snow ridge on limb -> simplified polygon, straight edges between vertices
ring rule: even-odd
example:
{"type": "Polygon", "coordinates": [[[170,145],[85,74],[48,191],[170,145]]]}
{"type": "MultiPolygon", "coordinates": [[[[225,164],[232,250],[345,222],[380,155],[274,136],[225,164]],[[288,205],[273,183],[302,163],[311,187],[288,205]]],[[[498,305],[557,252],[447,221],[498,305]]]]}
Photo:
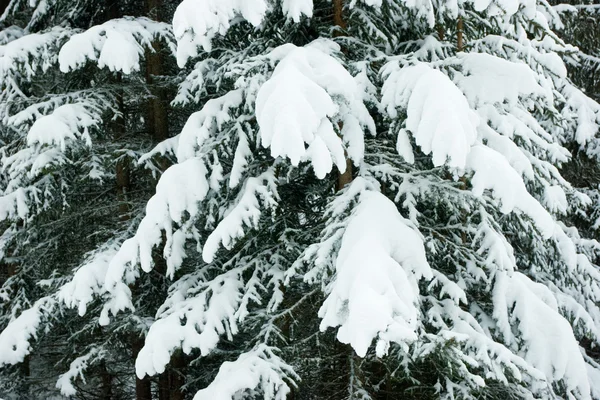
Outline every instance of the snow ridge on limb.
{"type": "Polygon", "coordinates": [[[514,349],[529,363],[544,373],[549,382],[562,381],[566,386],[567,393],[577,399],[591,399],[589,383],[586,364],[579,349],[579,344],[573,334],[572,326],[559,314],[555,296],[546,286],[532,281],[520,272],[514,272],[511,277],[505,272],[501,272],[496,275],[496,281],[493,292],[494,306],[494,315],[500,332],[508,346],[514,349]],[[514,334],[515,328],[520,334],[517,338],[514,334]]]}
{"type": "MultiPolygon", "coordinates": [[[[381,70],[385,80],[382,90],[382,104],[390,118],[397,118],[398,114],[397,108],[405,109],[407,114],[406,127],[414,136],[417,144],[425,154],[432,154],[434,165],[438,166],[446,164],[452,168],[464,170],[469,152],[477,137],[477,127],[479,123],[479,118],[470,108],[464,95],[447,76],[423,63],[402,68],[395,62],[390,62],[381,70]]],[[[399,140],[404,137],[400,133],[399,140]]]]}
{"type": "Polygon", "coordinates": [[[17,317],[9,323],[7,327],[0,333],[0,366],[7,365],[13,365],[22,362],[31,351],[30,340],[36,338],[38,329],[44,319],[52,315],[57,303],[53,296],[47,296],[36,301],[32,307],[24,311],[17,317]]]}
{"type": "Polygon", "coordinates": [[[261,344],[250,351],[242,354],[234,362],[226,362],[222,364],[216,377],[208,387],[196,393],[193,400],[228,400],[253,393],[255,389],[259,389],[263,399],[268,400],[284,400],[291,390],[286,380],[292,381],[299,378],[290,366],[274,353],[276,349],[261,344]]]}
{"type": "MultiPolygon", "coordinates": [[[[231,26],[232,22],[236,17],[240,17],[255,27],[259,26],[273,5],[271,0],[184,0],[177,8],[173,21],[174,32],[177,40],[177,60],[180,67],[184,67],[188,60],[198,55],[198,46],[207,52],[211,51],[213,38],[218,35],[225,35],[231,26]]],[[[312,17],[313,7],[313,0],[283,0],[281,5],[284,15],[295,22],[299,22],[302,16],[312,17]]]]}
{"type": "MultiPolygon", "coordinates": [[[[379,356],[386,354],[392,341],[405,347],[416,339],[419,326],[419,295],[418,282],[422,279],[431,279],[433,275],[425,256],[425,251],[421,235],[411,227],[411,223],[399,214],[394,203],[378,192],[363,189],[359,192],[358,203],[352,212],[341,240],[340,249],[335,262],[336,274],[328,295],[319,312],[321,319],[321,330],[339,326],[337,337],[341,342],[351,344],[359,356],[364,357],[374,338],[378,338],[376,349],[379,356]]],[[[356,187],[366,187],[363,178],[357,178],[347,190],[352,194],[356,187]]]]}
{"type": "Polygon", "coordinates": [[[340,172],[346,171],[345,151],[351,154],[356,165],[361,163],[364,151],[364,127],[374,134],[374,123],[363,103],[364,94],[351,74],[329,53],[339,51],[339,46],[328,40],[319,40],[301,48],[290,44],[275,49],[272,54],[282,56],[270,79],[259,90],[256,101],[256,114],[260,129],[261,142],[264,147],[270,148],[272,157],[285,157],[290,159],[292,165],[297,166],[300,161],[310,161],[317,177],[322,179],[335,165],[340,172]],[[341,130],[342,140],[338,135],[334,127],[339,121],[345,128],[341,130]],[[343,100],[335,101],[336,96],[343,100]]]}
{"type": "Polygon", "coordinates": [[[101,25],[94,26],[86,31],[72,36],[69,40],[61,49],[58,57],[61,71],[67,72],[81,68],[89,60],[97,62],[100,68],[106,67],[112,71],[121,71],[125,74],[129,74],[140,69],[139,62],[144,53],[144,48],[153,50],[152,42],[157,39],[165,39],[173,52],[175,51],[171,25],[164,23],[153,21],[147,18],[123,18],[111,20],[101,25]]]}

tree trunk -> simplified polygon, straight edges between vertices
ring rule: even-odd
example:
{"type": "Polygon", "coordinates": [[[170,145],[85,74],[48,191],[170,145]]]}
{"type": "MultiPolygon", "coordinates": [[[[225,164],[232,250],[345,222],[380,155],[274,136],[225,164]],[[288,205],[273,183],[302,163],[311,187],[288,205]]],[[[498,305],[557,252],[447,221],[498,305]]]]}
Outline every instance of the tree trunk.
{"type": "Polygon", "coordinates": [[[161,400],[170,400],[170,389],[169,380],[170,372],[169,370],[165,370],[162,374],[159,375],[158,380],[158,399],[161,400]]]}
{"type": "Polygon", "coordinates": [[[101,385],[100,392],[101,390],[100,397],[101,400],[112,400],[112,376],[108,370],[105,361],[103,360],[100,365],[101,385]]]}
{"type": "MultiPolygon", "coordinates": [[[[154,51],[148,50],[146,54],[147,65],[146,70],[146,82],[150,85],[152,94],[148,102],[148,113],[147,123],[148,129],[153,139],[157,142],[163,141],[169,137],[168,126],[168,97],[165,89],[161,87],[151,87],[157,83],[155,77],[163,75],[163,62],[162,58],[163,44],[159,40],[152,43],[154,51]]],[[[146,0],[147,12],[149,16],[157,21],[163,22],[162,7],[162,0],[146,0]]]]}
{"type": "MultiPolygon", "coordinates": [[[[136,392],[136,400],[152,400],[152,394],[151,381],[149,377],[147,376],[142,379],[139,379],[136,374],[136,384],[135,388],[136,392]]],[[[136,336],[132,340],[133,359],[135,361],[144,344],[143,338],[136,336]]]]}
{"type": "Polygon", "coordinates": [[[185,357],[182,351],[178,349],[172,357],[171,362],[170,380],[171,396],[170,400],[184,400],[183,386],[185,383],[185,372],[186,362],[185,357]]]}
{"type": "MultiPolygon", "coordinates": [[[[342,36],[344,31],[347,29],[347,25],[343,15],[344,5],[344,0],[333,0],[333,24],[339,28],[334,32],[334,36],[337,37],[342,36]]],[[[350,159],[346,157],[346,168],[344,172],[339,174],[337,183],[336,187],[336,191],[340,191],[348,184],[353,181],[353,165],[350,159]]],[[[339,127],[340,131],[343,129],[343,124],[340,123],[339,127]]]]}
{"type": "Polygon", "coordinates": [[[463,19],[460,15],[458,18],[457,27],[457,51],[461,53],[464,49],[463,36],[463,19]]]}

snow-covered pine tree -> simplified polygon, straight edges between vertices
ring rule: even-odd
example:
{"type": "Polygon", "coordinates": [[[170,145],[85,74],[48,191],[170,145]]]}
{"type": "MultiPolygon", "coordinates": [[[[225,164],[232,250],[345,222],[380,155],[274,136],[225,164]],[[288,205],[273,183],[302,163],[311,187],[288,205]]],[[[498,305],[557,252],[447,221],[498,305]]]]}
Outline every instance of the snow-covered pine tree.
{"type": "MultiPolygon", "coordinates": [[[[136,358],[138,378],[162,374],[170,363],[189,362],[186,387],[193,399],[234,398],[491,398],[600,398],[600,365],[585,351],[598,344],[600,279],[596,264],[600,244],[568,224],[572,215],[582,215],[592,201],[561,176],[559,167],[571,158],[566,145],[593,146],[600,121],[600,107],[568,79],[565,63],[577,54],[551,30],[559,16],[546,1],[537,1],[263,0],[183,0],[174,14],[177,61],[188,72],[173,103],[198,106],[179,135],[163,142],[137,162],[143,164],[171,154],[178,162],[163,173],[141,221],[129,220],[137,232],[122,243],[121,234],[108,238],[51,298],[76,306],[89,322],[98,309],[102,328],[118,334],[125,321],[135,320],[149,295],[135,288],[155,270],[174,280],[164,301],[149,324],[144,346],[136,358]]],[[[14,331],[19,351],[0,353],[12,363],[23,360],[37,325],[26,324],[29,310],[12,320],[0,336],[2,346],[14,331]],[[26,325],[30,337],[17,336],[26,325]]],[[[82,353],[62,382],[72,383],[95,353],[82,353]]]]}
{"type": "Polygon", "coordinates": [[[111,311],[130,309],[133,299],[123,289],[134,281],[136,268],[153,270],[152,250],[158,248],[166,259],[168,276],[177,277],[136,361],[138,376],[160,374],[178,349],[191,356],[200,368],[225,360],[215,377],[207,371],[193,382],[206,385],[194,399],[247,397],[282,398],[300,384],[298,395],[361,398],[401,395],[410,398],[598,398],[598,364],[578,345],[580,340],[598,341],[598,296],[597,243],[561,221],[586,209],[591,199],[562,179],[558,168],[571,157],[563,143],[576,142],[585,147],[596,136],[599,119],[598,105],[569,81],[564,62],[576,52],[549,28],[559,17],[546,1],[407,2],[395,1],[232,1],[183,0],[174,17],[179,65],[196,62],[176,101],[202,103],[178,137],[161,144],[152,154],[175,153],[179,162],[164,173],[135,236],[125,242],[109,266],[105,289],[121,300],[111,311]],[[344,189],[336,191],[340,174],[353,174],[344,189]],[[332,331],[338,341],[353,347],[332,346],[332,331]],[[315,384],[317,375],[327,376],[328,381],[315,384]]]}
{"type": "MultiPolygon", "coordinates": [[[[131,398],[135,379],[133,359],[147,328],[146,319],[154,314],[166,288],[164,278],[149,276],[132,289],[143,304],[109,328],[99,327],[97,319],[103,304],[92,300],[93,289],[103,285],[102,269],[110,259],[110,255],[134,229],[155,184],[151,171],[137,164],[138,157],[170,134],[163,127],[158,138],[154,115],[161,111],[165,114],[164,97],[173,85],[173,78],[166,75],[174,71],[173,40],[171,25],[142,16],[168,14],[173,6],[170,2],[142,1],[29,2],[11,1],[2,18],[0,55],[3,87],[0,103],[2,143],[0,215],[2,231],[0,310],[0,398],[45,398],[58,393],[96,398],[131,398]],[[159,54],[164,73],[155,67],[151,72],[147,60],[154,53],[159,54]],[[24,360],[24,367],[7,367],[24,360]],[[85,311],[91,309],[86,318],[79,318],[85,311]]],[[[136,381],[140,393],[150,391],[150,381],[136,381]]],[[[172,129],[179,129],[179,118],[171,118],[172,129]]]]}

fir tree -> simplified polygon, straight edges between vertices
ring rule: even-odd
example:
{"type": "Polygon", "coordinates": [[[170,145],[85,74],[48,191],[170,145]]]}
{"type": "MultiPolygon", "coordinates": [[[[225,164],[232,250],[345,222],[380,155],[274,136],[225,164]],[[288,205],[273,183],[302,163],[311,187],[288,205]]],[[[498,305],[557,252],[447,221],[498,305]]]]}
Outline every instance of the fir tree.
{"type": "Polygon", "coordinates": [[[580,190],[560,174],[575,148],[594,152],[600,119],[600,107],[565,68],[582,54],[551,29],[561,26],[558,12],[546,0],[453,2],[382,0],[183,0],[174,12],[172,33],[166,24],[139,17],[121,17],[136,9],[133,2],[98,22],[89,3],[80,8],[58,1],[40,3],[27,17],[19,0],[11,2],[5,14],[26,24],[5,30],[3,110],[4,155],[0,207],[5,225],[3,262],[13,271],[0,292],[6,317],[0,339],[0,364],[16,364],[29,359],[44,368],[57,354],[44,354],[44,343],[61,336],[59,354],[77,353],[68,371],[57,380],[63,395],[84,396],[83,371],[91,371],[103,398],[132,397],[134,357],[138,399],[148,395],[148,381],[156,375],[160,399],[299,398],[408,399],[600,398],[600,365],[591,353],[600,336],[600,276],[596,262],[600,247],[591,228],[580,229],[572,222],[587,216],[594,190],[580,190]],[[177,125],[155,109],[165,107],[168,88],[155,84],[161,70],[152,49],[162,54],[171,48],[182,72],[172,106],[196,110],[176,137],[166,133],[177,125]],[[103,215],[87,193],[97,176],[93,154],[105,168],[99,177],[110,177],[112,198],[98,198],[113,215],[103,215]],[[144,106],[151,138],[162,141],[150,152],[128,135],[137,131],[144,106]],[[161,176],[144,212],[134,187],[143,195],[152,183],[149,174],[130,175],[142,166],[161,176]],[[60,79],[60,93],[47,87],[50,73],[60,79]],[[91,23],[80,31],[69,21],[82,21],[85,15],[91,23]],[[148,56],[148,75],[142,74],[142,56],[148,56]],[[77,248],[67,245],[89,230],[77,248]],[[82,207],[92,214],[71,219],[82,207]]]}

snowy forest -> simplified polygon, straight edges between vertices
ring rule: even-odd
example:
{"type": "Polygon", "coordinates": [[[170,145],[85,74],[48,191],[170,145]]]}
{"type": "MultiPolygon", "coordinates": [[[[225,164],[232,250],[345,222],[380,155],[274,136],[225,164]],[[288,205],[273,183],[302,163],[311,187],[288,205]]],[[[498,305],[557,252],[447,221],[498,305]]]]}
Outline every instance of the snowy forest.
{"type": "Polygon", "coordinates": [[[0,0],[0,398],[4,400],[212,400],[247,399],[500,400],[533,399],[600,400],[600,5],[580,0],[0,0]]]}

